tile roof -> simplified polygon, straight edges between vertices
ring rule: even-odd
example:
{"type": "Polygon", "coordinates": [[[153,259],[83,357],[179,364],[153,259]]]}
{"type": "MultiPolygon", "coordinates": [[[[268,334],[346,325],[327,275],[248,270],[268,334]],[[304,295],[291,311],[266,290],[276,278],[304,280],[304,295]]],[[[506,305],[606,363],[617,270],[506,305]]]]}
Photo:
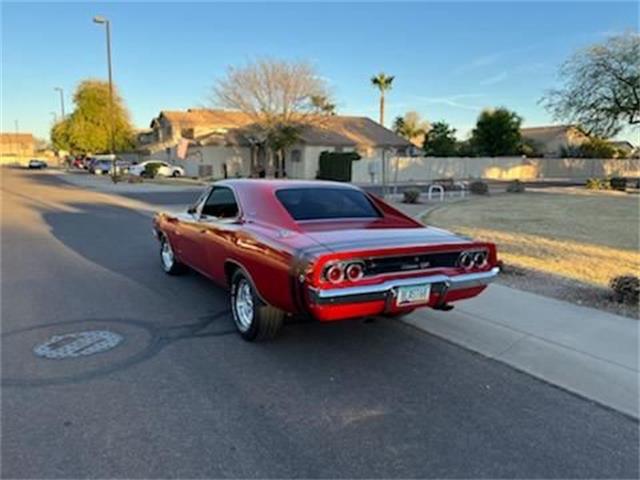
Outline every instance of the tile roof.
{"type": "Polygon", "coordinates": [[[580,130],[574,125],[559,125],[555,126],[549,126],[533,127],[521,128],[521,136],[528,139],[543,143],[545,143],[552,140],[560,135],[562,135],[571,130],[580,130]]]}
{"type": "MultiPolygon", "coordinates": [[[[344,116],[328,116],[322,118],[316,125],[305,127],[300,135],[302,142],[309,145],[389,147],[402,148],[411,146],[410,142],[372,120],[366,117],[344,116]]],[[[223,143],[233,145],[248,145],[253,123],[249,116],[241,112],[220,110],[191,109],[186,111],[164,111],[160,114],[175,124],[179,124],[181,128],[192,127],[211,128],[212,132],[197,138],[199,142],[205,144],[214,144],[223,143]]]]}
{"type": "Polygon", "coordinates": [[[34,136],[30,133],[0,133],[0,143],[6,144],[15,143],[30,143],[34,141],[34,136]]]}

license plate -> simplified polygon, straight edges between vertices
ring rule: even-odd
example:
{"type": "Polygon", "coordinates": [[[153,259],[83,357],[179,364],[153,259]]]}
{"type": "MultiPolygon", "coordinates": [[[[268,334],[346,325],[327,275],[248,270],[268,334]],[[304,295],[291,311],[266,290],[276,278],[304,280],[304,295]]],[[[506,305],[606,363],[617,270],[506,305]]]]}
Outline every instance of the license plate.
{"type": "Polygon", "coordinates": [[[397,305],[402,305],[428,302],[430,294],[430,284],[423,284],[425,285],[403,286],[398,288],[396,301],[397,305]]]}

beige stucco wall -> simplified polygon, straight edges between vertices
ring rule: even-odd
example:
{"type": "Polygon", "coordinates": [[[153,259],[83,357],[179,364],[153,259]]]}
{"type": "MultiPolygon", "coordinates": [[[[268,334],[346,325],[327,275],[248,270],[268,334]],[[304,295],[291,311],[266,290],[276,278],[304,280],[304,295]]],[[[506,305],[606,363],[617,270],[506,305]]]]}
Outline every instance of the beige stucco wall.
{"type": "Polygon", "coordinates": [[[212,176],[215,178],[224,178],[224,170],[223,165],[226,164],[229,177],[248,177],[250,173],[250,166],[251,158],[250,149],[245,147],[205,146],[199,147],[189,147],[188,155],[185,160],[176,159],[175,163],[183,167],[187,176],[198,176],[200,169],[200,165],[208,165],[212,167],[212,176]]]}
{"type": "MultiPolygon", "coordinates": [[[[389,161],[389,181],[394,181],[396,163],[398,167],[397,179],[401,182],[424,181],[447,178],[462,179],[478,178],[511,180],[510,179],[530,180],[547,178],[584,179],[592,177],[621,176],[640,176],[640,159],[575,159],[504,157],[490,158],[486,157],[466,158],[448,157],[444,158],[432,157],[391,157],[389,161]]],[[[354,162],[353,182],[369,183],[370,179],[363,176],[360,167],[355,175],[356,164],[361,162],[354,162]]]]}

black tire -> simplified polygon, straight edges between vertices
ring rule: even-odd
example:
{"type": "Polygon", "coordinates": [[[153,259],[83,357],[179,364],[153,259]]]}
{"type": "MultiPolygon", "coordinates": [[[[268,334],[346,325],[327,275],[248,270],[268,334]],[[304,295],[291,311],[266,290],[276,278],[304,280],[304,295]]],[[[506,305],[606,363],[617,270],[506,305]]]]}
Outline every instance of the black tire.
{"type": "Polygon", "coordinates": [[[171,176],[175,178],[181,176],[180,172],[176,171],[173,171],[171,176]]]}
{"type": "Polygon", "coordinates": [[[178,275],[184,273],[186,269],[186,267],[176,259],[173,253],[173,250],[166,236],[162,235],[160,238],[160,256],[161,266],[164,272],[169,275],[178,275]],[[170,256],[165,254],[170,253],[170,256]]]}
{"type": "Polygon", "coordinates": [[[230,300],[233,319],[237,329],[242,338],[247,341],[263,341],[273,339],[281,329],[285,315],[283,311],[264,303],[257,294],[254,286],[248,277],[242,270],[238,269],[233,275],[231,281],[230,300]],[[246,313],[242,314],[239,306],[238,295],[249,295],[252,303],[251,311],[250,315],[246,313]]]}

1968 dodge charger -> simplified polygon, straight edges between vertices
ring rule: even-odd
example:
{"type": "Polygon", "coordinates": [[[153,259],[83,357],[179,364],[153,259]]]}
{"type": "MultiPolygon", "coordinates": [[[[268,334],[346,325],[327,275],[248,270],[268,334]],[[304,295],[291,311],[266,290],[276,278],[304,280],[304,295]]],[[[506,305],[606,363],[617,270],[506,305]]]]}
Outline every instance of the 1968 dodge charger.
{"type": "Polygon", "coordinates": [[[154,232],[159,241],[161,265],[167,274],[176,274],[189,267],[230,289],[231,312],[236,326],[243,339],[250,340],[271,338],[276,334],[287,314],[301,314],[324,322],[377,315],[400,316],[420,307],[449,310],[453,302],[480,294],[498,273],[496,249],[492,243],[471,241],[434,227],[425,226],[402,213],[379,198],[348,184],[314,181],[239,179],[216,182],[206,190],[195,204],[182,213],[158,213],[154,219],[154,232]]]}

